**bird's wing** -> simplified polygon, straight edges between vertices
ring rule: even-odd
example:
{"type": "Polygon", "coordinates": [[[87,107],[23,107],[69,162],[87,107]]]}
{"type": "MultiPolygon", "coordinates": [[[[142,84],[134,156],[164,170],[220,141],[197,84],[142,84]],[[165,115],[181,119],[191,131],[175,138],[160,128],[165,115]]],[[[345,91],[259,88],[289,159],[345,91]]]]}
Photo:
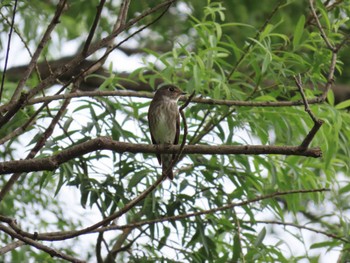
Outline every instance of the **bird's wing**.
{"type": "MultiPolygon", "coordinates": [[[[156,140],[154,138],[153,133],[152,135],[151,121],[149,114],[148,115],[149,126],[150,128],[149,131],[150,129],[151,139],[153,144],[157,144],[156,140]]],[[[156,154],[159,164],[161,165],[161,156],[160,154],[156,154]]]]}
{"type": "Polygon", "coordinates": [[[180,117],[179,112],[177,112],[176,121],[176,132],[174,142],[175,145],[178,144],[179,140],[180,130],[180,117]]]}

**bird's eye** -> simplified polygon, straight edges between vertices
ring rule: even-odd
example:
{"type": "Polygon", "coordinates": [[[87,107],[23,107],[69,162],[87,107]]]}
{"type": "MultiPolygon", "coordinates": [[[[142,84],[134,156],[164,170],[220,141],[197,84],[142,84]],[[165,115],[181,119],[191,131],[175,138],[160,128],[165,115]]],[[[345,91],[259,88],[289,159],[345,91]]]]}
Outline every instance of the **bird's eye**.
{"type": "Polygon", "coordinates": [[[175,90],[174,87],[170,87],[169,90],[169,91],[173,92],[175,90]]]}

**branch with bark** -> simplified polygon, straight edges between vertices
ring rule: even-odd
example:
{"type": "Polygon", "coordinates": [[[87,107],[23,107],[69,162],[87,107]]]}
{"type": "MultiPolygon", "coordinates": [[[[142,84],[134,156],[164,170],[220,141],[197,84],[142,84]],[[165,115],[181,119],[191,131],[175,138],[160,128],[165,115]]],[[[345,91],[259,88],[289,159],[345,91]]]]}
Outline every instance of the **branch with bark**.
{"type": "MultiPolygon", "coordinates": [[[[19,173],[25,173],[39,171],[52,171],[56,169],[62,164],[85,154],[100,150],[109,150],[120,153],[130,152],[131,153],[170,153],[177,154],[181,148],[181,145],[164,146],[160,145],[137,144],[115,141],[107,137],[99,137],[94,139],[78,144],[49,157],[43,158],[20,160],[1,162],[0,165],[0,174],[19,173]]],[[[283,146],[261,145],[221,145],[217,146],[201,145],[188,145],[183,147],[182,154],[221,154],[225,155],[230,154],[244,154],[253,155],[270,154],[293,155],[311,157],[322,157],[322,152],[319,147],[306,149],[300,146],[283,146]]]]}

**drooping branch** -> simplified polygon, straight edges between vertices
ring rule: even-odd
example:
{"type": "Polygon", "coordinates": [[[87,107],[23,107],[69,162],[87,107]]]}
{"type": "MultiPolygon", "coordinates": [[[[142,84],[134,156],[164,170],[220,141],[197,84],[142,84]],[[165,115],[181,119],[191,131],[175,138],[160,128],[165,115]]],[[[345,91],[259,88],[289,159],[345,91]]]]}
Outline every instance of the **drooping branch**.
{"type": "Polygon", "coordinates": [[[124,225],[119,225],[103,226],[103,223],[100,228],[96,228],[90,231],[81,232],[81,230],[77,231],[68,231],[45,233],[37,233],[33,234],[26,232],[20,230],[17,225],[12,223],[16,220],[9,218],[1,217],[0,221],[7,223],[14,231],[19,232],[25,237],[31,238],[35,238],[37,240],[45,240],[49,241],[62,240],[72,238],[73,234],[80,232],[81,235],[86,234],[116,230],[131,229],[147,225],[164,222],[181,220],[181,219],[210,214],[229,209],[236,207],[240,207],[265,200],[294,194],[301,194],[325,192],[330,190],[326,188],[317,188],[315,189],[304,189],[292,190],[280,192],[276,192],[255,197],[255,198],[242,201],[229,203],[225,205],[211,209],[187,213],[150,220],[146,220],[124,225]]]}
{"type": "MultiPolygon", "coordinates": [[[[269,194],[256,197],[256,198],[236,203],[232,203],[225,205],[221,207],[195,212],[166,217],[150,220],[146,220],[130,224],[122,225],[118,226],[118,225],[104,227],[100,228],[97,232],[102,232],[114,230],[118,229],[119,230],[139,227],[145,225],[153,224],[163,222],[180,220],[186,218],[203,215],[210,214],[232,208],[244,206],[249,204],[267,199],[293,194],[308,193],[312,193],[329,191],[330,189],[322,188],[320,189],[314,189],[306,190],[308,189],[300,190],[293,190],[281,192],[277,192],[269,194]]],[[[38,238],[39,240],[44,237],[48,238],[47,234],[42,234],[41,237],[39,233],[38,238]]]]}
{"type": "Polygon", "coordinates": [[[73,263],[84,263],[85,261],[80,260],[76,258],[61,252],[57,250],[42,244],[39,242],[34,240],[34,239],[23,236],[15,232],[13,229],[9,228],[2,224],[0,224],[0,230],[4,232],[13,238],[15,238],[23,242],[40,250],[44,251],[50,255],[52,257],[56,257],[61,258],[73,263]]]}
{"type": "MultiPolygon", "coordinates": [[[[109,150],[120,153],[128,152],[133,153],[172,153],[176,154],[179,150],[181,146],[177,145],[165,147],[161,145],[135,144],[115,141],[107,137],[100,137],[93,139],[71,147],[47,158],[42,158],[27,160],[19,160],[3,162],[0,163],[0,174],[41,171],[51,171],[56,169],[63,163],[88,153],[100,150],[109,150]]],[[[270,154],[293,155],[313,157],[321,157],[322,153],[320,148],[313,148],[305,149],[298,146],[282,146],[260,145],[221,145],[217,146],[201,145],[188,145],[183,148],[182,154],[247,154],[251,155],[270,154]]]]}

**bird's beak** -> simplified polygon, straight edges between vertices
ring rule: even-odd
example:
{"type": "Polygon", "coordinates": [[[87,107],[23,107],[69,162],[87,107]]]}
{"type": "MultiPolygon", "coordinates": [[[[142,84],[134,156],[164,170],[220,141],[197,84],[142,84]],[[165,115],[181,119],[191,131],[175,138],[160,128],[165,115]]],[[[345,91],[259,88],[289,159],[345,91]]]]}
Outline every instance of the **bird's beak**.
{"type": "Polygon", "coordinates": [[[184,90],[179,89],[180,96],[181,95],[186,95],[188,93],[183,91],[184,90]]]}

